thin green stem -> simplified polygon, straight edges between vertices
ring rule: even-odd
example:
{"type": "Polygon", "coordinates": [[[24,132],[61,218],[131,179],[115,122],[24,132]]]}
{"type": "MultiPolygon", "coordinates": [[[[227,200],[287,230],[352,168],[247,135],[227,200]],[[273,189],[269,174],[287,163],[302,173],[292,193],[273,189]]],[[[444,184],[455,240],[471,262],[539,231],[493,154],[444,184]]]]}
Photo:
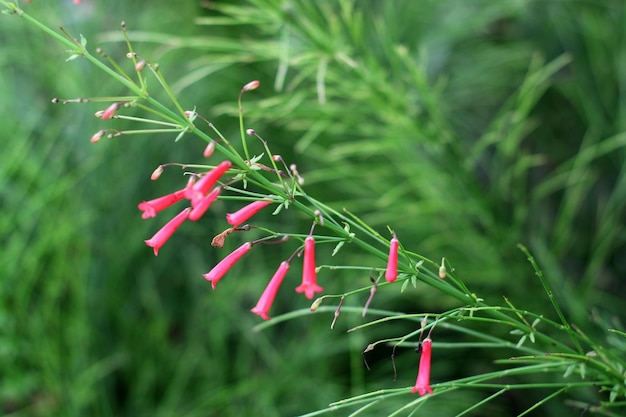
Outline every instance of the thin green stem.
{"type": "Polygon", "coordinates": [[[566,319],[554,296],[553,292],[548,282],[544,277],[542,272],[539,268],[534,258],[526,247],[522,244],[518,244],[518,248],[526,255],[527,259],[531,265],[544,288],[545,291],[553,307],[564,326],[572,342],[579,353],[583,353],[582,347],[575,336],[575,333],[572,329],[570,324],[566,319]]]}

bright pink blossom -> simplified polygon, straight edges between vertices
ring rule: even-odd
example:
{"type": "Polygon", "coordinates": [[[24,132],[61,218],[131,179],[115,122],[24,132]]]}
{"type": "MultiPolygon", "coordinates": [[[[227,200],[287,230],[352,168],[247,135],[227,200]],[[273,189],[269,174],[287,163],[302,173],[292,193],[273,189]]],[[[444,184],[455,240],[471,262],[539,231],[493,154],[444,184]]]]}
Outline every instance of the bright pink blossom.
{"type": "Polygon", "coordinates": [[[139,209],[143,211],[142,218],[145,219],[155,217],[157,213],[174,204],[179,201],[185,197],[185,189],[183,189],[173,193],[151,200],[141,202],[138,206],[139,209]]]}
{"type": "Polygon", "coordinates": [[[221,261],[212,269],[207,273],[202,275],[204,278],[212,282],[212,286],[214,290],[218,281],[223,278],[226,273],[239,259],[251,249],[252,245],[250,242],[246,242],[241,246],[227,256],[221,261]]]}
{"type": "Polygon", "coordinates": [[[195,221],[199,220],[217,198],[222,190],[221,186],[216,187],[196,205],[192,210],[189,216],[190,221],[195,221]]]}
{"type": "Polygon", "coordinates": [[[393,237],[390,242],[389,254],[386,272],[385,277],[387,282],[393,282],[397,279],[398,271],[398,248],[399,242],[394,232],[393,237]]]}
{"type": "Polygon", "coordinates": [[[227,222],[236,228],[243,223],[253,216],[263,208],[272,203],[271,201],[256,201],[252,203],[245,206],[239,210],[234,213],[230,213],[226,214],[227,222]]]}
{"type": "Polygon", "coordinates": [[[289,263],[287,261],[283,261],[268,284],[261,296],[256,306],[250,310],[265,320],[269,320],[270,318],[268,314],[279,288],[284,278],[290,267],[289,263]]]}
{"type": "Polygon", "coordinates": [[[188,187],[186,198],[190,199],[192,207],[194,207],[201,202],[203,198],[232,165],[230,161],[224,161],[204,175],[190,187],[188,187]]]}
{"type": "Polygon", "coordinates": [[[415,385],[410,392],[414,393],[418,393],[422,396],[428,393],[432,394],[433,391],[430,386],[431,357],[432,349],[432,341],[430,338],[426,338],[422,343],[418,374],[415,385]]]}
{"type": "Polygon", "coordinates": [[[158,251],[163,245],[172,235],[188,217],[191,209],[187,208],[182,211],[165,225],[150,239],[145,241],[146,244],[154,249],[155,256],[158,256],[158,251]]]}
{"type": "Polygon", "coordinates": [[[307,298],[311,299],[315,293],[323,291],[323,288],[317,285],[315,258],[315,242],[313,236],[308,236],[305,240],[303,270],[302,281],[301,285],[296,288],[296,292],[300,293],[304,293],[307,298]]]}

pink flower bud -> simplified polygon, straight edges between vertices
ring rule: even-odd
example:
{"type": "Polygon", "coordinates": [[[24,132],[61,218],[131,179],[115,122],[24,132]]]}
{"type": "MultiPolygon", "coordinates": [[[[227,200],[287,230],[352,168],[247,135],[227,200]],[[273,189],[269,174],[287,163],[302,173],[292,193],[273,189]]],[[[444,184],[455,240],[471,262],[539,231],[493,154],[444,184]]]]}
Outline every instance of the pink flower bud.
{"type": "Polygon", "coordinates": [[[206,158],[208,158],[212,156],[214,152],[216,146],[216,142],[217,141],[213,140],[209,142],[203,152],[203,156],[206,158]]]}
{"type": "Polygon", "coordinates": [[[242,90],[243,92],[257,89],[259,87],[260,83],[258,80],[253,80],[255,81],[252,81],[243,86],[242,90]]]}
{"type": "Polygon", "coordinates": [[[106,132],[104,130],[100,130],[94,134],[90,139],[91,143],[95,143],[99,141],[103,137],[106,132]]]}
{"type": "Polygon", "coordinates": [[[151,180],[154,181],[158,179],[160,177],[164,170],[163,165],[159,165],[152,173],[150,177],[151,180]]]}
{"type": "Polygon", "coordinates": [[[397,278],[398,272],[397,268],[398,264],[398,247],[399,243],[394,231],[393,237],[390,242],[389,254],[386,272],[385,277],[387,282],[394,282],[397,278]]]}
{"type": "Polygon", "coordinates": [[[122,103],[116,102],[110,105],[107,109],[102,112],[101,116],[102,120],[106,120],[111,119],[115,113],[120,107],[122,103]]]}

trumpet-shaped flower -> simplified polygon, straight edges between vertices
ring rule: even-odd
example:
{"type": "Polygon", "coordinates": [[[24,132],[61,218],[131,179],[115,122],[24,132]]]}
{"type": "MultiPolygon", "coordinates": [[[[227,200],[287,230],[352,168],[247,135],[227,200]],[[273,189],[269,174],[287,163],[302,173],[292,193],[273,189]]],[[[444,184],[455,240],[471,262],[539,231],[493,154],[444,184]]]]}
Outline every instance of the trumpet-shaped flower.
{"type": "Polygon", "coordinates": [[[182,211],[165,225],[150,239],[145,241],[146,244],[154,249],[155,256],[158,256],[158,251],[163,245],[172,235],[188,217],[191,209],[187,208],[182,211]]]}
{"type": "Polygon", "coordinates": [[[255,307],[251,309],[252,312],[258,315],[265,320],[269,320],[270,318],[268,314],[279,288],[284,278],[290,267],[289,263],[287,261],[283,261],[268,284],[257,303],[255,307]]]}
{"type": "Polygon", "coordinates": [[[307,298],[311,299],[315,293],[323,291],[323,288],[317,285],[316,269],[315,262],[315,242],[313,236],[308,236],[305,240],[303,270],[302,281],[301,285],[296,288],[296,292],[300,293],[304,293],[307,298]]]}
{"type": "Polygon", "coordinates": [[[256,201],[252,203],[245,206],[239,210],[233,213],[226,214],[227,222],[236,228],[237,227],[246,221],[257,213],[263,208],[272,203],[271,201],[256,201]]]}
{"type": "Polygon", "coordinates": [[[432,349],[432,341],[430,338],[426,338],[422,343],[421,354],[418,373],[415,386],[411,390],[412,393],[418,393],[422,396],[428,393],[432,394],[433,392],[430,386],[431,357],[432,349]]]}
{"type": "Polygon", "coordinates": [[[218,281],[223,278],[226,273],[239,259],[251,249],[252,245],[250,242],[246,242],[241,246],[227,256],[221,261],[212,269],[207,273],[202,275],[204,278],[212,283],[212,287],[214,290],[218,281]]]}
{"type": "Polygon", "coordinates": [[[232,165],[230,161],[224,161],[204,175],[196,182],[192,186],[188,188],[186,197],[191,200],[191,204],[193,208],[201,202],[203,198],[232,165]]]}
{"type": "Polygon", "coordinates": [[[190,213],[189,218],[192,221],[196,221],[201,218],[201,217],[208,209],[211,205],[217,198],[223,187],[219,186],[216,187],[195,206],[190,213]]]}
{"type": "Polygon", "coordinates": [[[393,237],[390,241],[390,245],[389,254],[386,272],[385,277],[387,282],[393,282],[397,279],[398,271],[397,267],[398,263],[398,246],[399,242],[394,233],[393,237]]]}
{"type": "Polygon", "coordinates": [[[143,210],[142,218],[145,219],[155,217],[157,213],[172,205],[181,200],[185,197],[186,190],[182,189],[175,192],[152,200],[146,201],[141,202],[138,206],[139,210],[143,210]]]}

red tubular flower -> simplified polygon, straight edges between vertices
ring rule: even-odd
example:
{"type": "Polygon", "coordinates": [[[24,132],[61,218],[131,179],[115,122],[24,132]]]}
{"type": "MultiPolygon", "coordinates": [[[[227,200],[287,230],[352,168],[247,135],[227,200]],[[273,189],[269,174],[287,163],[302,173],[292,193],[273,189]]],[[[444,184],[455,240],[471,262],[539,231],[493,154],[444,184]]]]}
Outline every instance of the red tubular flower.
{"type": "Polygon", "coordinates": [[[150,239],[145,241],[146,244],[154,249],[155,256],[158,256],[158,251],[163,245],[188,217],[191,209],[187,208],[182,211],[165,225],[150,239]]]}
{"type": "Polygon", "coordinates": [[[219,186],[216,187],[194,207],[189,216],[190,221],[196,221],[202,217],[202,216],[208,209],[211,205],[217,198],[223,187],[219,186]]]}
{"type": "Polygon", "coordinates": [[[215,266],[212,270],[202,276],[209,281],[211,281],[214,290],[217,283],[236,262],[245,254],[251,249],[252,245],[250,242],[246,242],[241,246],[227,256],[215,266]]]}
{"type": "Polygon", "coordinates": [[[203,176],[189,188],[186,197],[191,200],[191,204],[194,208],[217,182],[232,165],[230,161],[222,161],[220,164],[203,176]]]}
{"type": "Polygon", "coordinates": [[[385,277],[387,282],[394,282],[397,278],[398,272],[397,268],[398,260],[398,244],[399,244],[394,231],[393,237],[390,241],[390,245],[389,254],[386,272],[385,277]]]}
{"type": "Polygon", "coordinates": [[[245,222],[263,208],[272,203],[271,201],[256,201],[252,203],[247,205],[234,213],[230,213],[226,214],[227,222],[236,228],[240,225],[245,222]]]}
{"type": "Polygon", "coordinates": [[[269,320],[270,318],[268,314],[279,288],[284,278],[290,267],[289,263],[287,261],[283,261],[268,284],[261,296],[255,307],[251,309],[252,312],[258,315],[265,320],[269,320]]]}
{"type": "Polygon", "coordinates": [[[157,213],[179,201],[185,197],[185,189],[182,189],[173,193],[151,200],[141,202],[138,206],[139,210],[143,210],[142,218],[145,219],[155,217],[157,213]]]}
{"type": "Polygon", "coordinates": [[[412,394],[418,393],[422,396],[428,393],[432,394],[433,392],[430,386],[431,355],[432,351],[432,341],[430,338],[426,338],[422,343],[421,355],[418,374],[415,385],[411,391],[412,394]]]}
{"type": "Polygon", "coordinates": [[[303,267],[302,284],[296,288],[296,292],[300,293],[304,293],[307,298],[311,299],[315,293],[323,291],[323,288],[317,285],[315,258],[315,242],[313,236],[309,236],[305,239],[304,256],[303,267]]]}

